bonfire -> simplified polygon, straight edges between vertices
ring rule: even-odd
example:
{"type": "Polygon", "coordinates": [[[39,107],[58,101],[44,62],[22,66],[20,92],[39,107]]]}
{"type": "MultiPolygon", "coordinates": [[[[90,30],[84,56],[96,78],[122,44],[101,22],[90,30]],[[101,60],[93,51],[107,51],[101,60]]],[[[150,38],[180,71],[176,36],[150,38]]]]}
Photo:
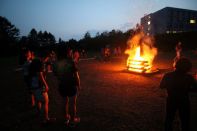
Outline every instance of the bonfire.
{"type": "Polygon", "coordinates": [[[127,65],[127,70],[132,72],[141,73],[150,73],[155,72],[155,68],[153,71],[153,61],[155,57],[157,54],[157,48],[154,47],[154,40],[152,36],[145,35],[143,31],[141,30],[137,30],[139,31],[136,31],[134,36],[129,39],[127,45],[128,43],[128,49],[126,49],[125,53],[128,54],[127,65]]]}

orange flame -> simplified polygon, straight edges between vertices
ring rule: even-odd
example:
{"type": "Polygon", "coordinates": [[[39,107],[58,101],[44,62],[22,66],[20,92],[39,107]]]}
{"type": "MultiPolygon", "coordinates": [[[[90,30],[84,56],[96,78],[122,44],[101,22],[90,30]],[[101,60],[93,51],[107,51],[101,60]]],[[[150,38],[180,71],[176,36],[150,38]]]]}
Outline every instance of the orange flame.
{"type": "Polygon", "coordinates": [[[157,50],[153,45],[154,42],[153,37],[147,36],[141,31],[139,32],[137,32],[130,40],[129,38],[128,45],[129,48],[124,52],[129,55],[128,59],[127,60],[127,67],[129,71],[137,72],[139,73],[146,72],[150,72],[153,62],[154,59],[157,54],[157,50]]]}

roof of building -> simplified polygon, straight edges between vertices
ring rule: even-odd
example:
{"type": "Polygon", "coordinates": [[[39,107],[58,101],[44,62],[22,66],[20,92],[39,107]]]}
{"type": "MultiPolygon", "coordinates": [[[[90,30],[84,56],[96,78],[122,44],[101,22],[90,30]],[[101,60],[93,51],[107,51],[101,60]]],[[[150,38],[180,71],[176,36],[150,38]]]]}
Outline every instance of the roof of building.
{"type": "Polygon", "coordinates": [[[174,7],[165,7],[153,13],[159,12],[165,10],[177,10],[186,11],[197,12],[197,10],[186,9],[174,7]]]}

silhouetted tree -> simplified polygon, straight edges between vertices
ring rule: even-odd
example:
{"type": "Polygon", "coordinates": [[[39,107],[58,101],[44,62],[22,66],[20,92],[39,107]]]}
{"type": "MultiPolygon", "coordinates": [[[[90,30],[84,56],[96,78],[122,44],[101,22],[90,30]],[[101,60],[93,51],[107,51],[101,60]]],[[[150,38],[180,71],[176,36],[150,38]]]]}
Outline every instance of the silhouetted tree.
{"type": "Polygon", "coordinates": [[[16,44],[18,40],[19,36],[19,29],[16,28],[15,25],[11,24],[11,22],[4,17],[0,16],[0,36],[1,50],[1,54],[11,53],[7,51],[9,50],[12,51],[14,51],[14,47],[15,49],[17,45],[16,44]]]}
{"type": "Polygon", "coordinates": [[[42,31],[39,31],[38,34],[38,41],[42,41],[43,37],[42,39],[43,35],[42,31]]]}
{"type": "Polygon", "coordinates": [[[77,40],[73,39],[71,39],[67,42],[68,48],[75,49],[77,48],[78,44],[77,40]]]}
{"type": "Polygon", "coordinates": [[[22,36],[20,40],[19,41],[20,47],[28,47],[28,44],[29,40],[27,36],[22,36]]]}
{"type": "Polygon", "coordinates": [[[54,35],[52,35],[49,31],[48,36],[48,37],[50,44],[55,44],[56,42],[54,35]]]}
{"type": "Polygon", "coordinates": [[[99,37],[101,35],[99,34],[101,33],[97,32],[95,37],[99,37]]]}
{"type": "Polygon", "coordinates": [[[36,30],[36,29],[33,28],[29,33],[28,36],[28,45],[31,49],[33,47],[38,46],[38,34],[36,30]]]}
{"type": "Polygon", "coordinates": [[[58,41],[59,44],[62,43],[62,39],[60,37],[58,41]]]}
{"type": "Polygon", "coordinates": [[[32,41],[37,41],[38,39],[38,34],[36,30],[36,29],[33,28],[30,32],[28,36],[29,40],[32,41]]]}
{"type": "Polygon", "coordinates": [[[91,34],[88,32],[86,32],[84,36],[84,39],[90,39],[91,38],[91,34]]]}
{"type": "Polygon", "coordinates": [[[49,42],[48,32],[47,31],[43,31],[45,32],[42,34],[42,41],[45,42],[49,42]]]}

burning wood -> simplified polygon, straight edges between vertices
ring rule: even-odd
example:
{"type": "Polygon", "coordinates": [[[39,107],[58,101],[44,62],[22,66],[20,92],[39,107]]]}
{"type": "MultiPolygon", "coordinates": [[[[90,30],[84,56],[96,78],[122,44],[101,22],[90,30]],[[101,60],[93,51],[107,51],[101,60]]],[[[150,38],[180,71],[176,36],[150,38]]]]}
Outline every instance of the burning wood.
{"type": "Polygon", "coordinates": [[[127,70],[128,69],[130,71],[142,73],[147,71],[147,70],[151,69],[151,68],[148,63],[148,61],[144,61],[134,60],[128,60],[127,70]]]}
{"type": "Polygon", "coordinates": [[[150,73],[153,71],[152,68],[153,65],[152,64],[154,59],[157,54],[157,50],[153,45],[153,38],[149,36],[146,36],[140,29],[140,31],[138,30],[134,36],[128,41],[128,44],[129,48],[124,52],[129,55],[128,59],[127,60],[127,70],[130,71],[140,73],[150,73]]]}

